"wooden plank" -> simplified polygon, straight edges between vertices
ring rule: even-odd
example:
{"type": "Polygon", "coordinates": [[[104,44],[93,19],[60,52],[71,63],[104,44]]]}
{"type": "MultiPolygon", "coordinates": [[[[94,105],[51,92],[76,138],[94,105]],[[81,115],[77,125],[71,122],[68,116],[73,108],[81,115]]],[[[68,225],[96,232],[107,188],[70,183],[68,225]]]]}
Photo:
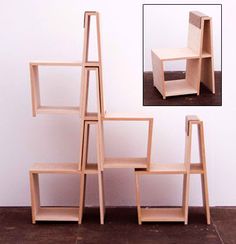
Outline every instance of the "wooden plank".
{"type": "Polygon", "coordinates": [[[151,222],[159,222],[157,221],[164,222],[180,222],[184,221],[184,212],[182,208],[141,208],[141,219],[144,223],[144,221],[151,222]]]}
{"type": "Polygon", "coordinates": [[[170,164],[158,163],[152,163],[150,169],[150,171],[143,172],[143,174],[176,174],[186,174],[186,168],[184,163],[174,163],[170,164]]]}
{"type": "Polygon", "coordinates": [[[32,223],[35,224],[36,222],[36,216],[39,210],[40,206],[40,199],[39,182],[39,178],[38,174],[35,174],[31,172],[29,173],[30,179],[30,184],[31,198],[31,202],[32,208],[31,206],[32,214],[32,223]]]}
{"type": "Polygon", "coordinates": [[[196,91],[198,96],[200,92],[200,83],[201,67],[201,63],[200,59],[188,59],[186,65],[186,82],[196,91]]]}
{"type": "Polygon", "coordinates": [[[31,87],[32,105],[32,114],[34,118],[36,115],[37,110],[40,105],[40,92],[39,81],[38,66],[34,66],[30,64],[30,71],[31,87]]]}
{"type": "Polygon", "coordinates": [[[150,119],[149,122],[148,131],[148,135],[147,150],[147,168],[150,169],[151,159],[152,142],[153,130],[153,119],[150,119]]]}
{"type": "Polygon", "coordinates": [[[35,66],[82,66],[82,62],[80,61],[32,61],[31,60],[30,65],[35,66]]]}
{"type": "Polygon", "coordinates": [[[194,52],[197,56],[199,58],[201,53],[202,41],[202,35],[203,31],[197,27],[193,25],[190,22],[188,30],[188,36],[187,47],[194,52]]]}
{"type": "Polygon", "coordinates": [[[103,119],[104,121],[108,120],[119,121],[148,121],[153,120],[153,118],[146,114],[138,113],[134,114],[128,113],[108,113],[106,112],[104,117],[103,119]]]}
{"type": "Polygon", "coordinates": [[[196,94],[197,92],[197,90],[189,84],[186,80],[187,79],[180,79],[178,80],[173,80],[165,81],[166,91],[166,96],[174,96],[190,94],[196,94]]]}
{"type": "Polygon", "coordinates": [[[30,172],[33,173],[46,173],[67,174],[78,174],[82,173],[78,170],[78,163],[74,162],[76,163],[34,163],[30,169],[30,172]]]}
{"type": "Polygon", "coordinates": [[[78,216],[79,208],[69,207],[40,207],[40,208],[36,216],[36,220],[39,221],[78,221],[78,216]]]}
{"type": "Polygon", "coordinates": [[[198,124],[198,133],[199,145],[200,159],[203,169],[204,173],[201,175],[202,191],[203,204],[205,208],[205,211],[207,220],[207,224],[210,224],[210,215],[209,198],[208,191],[207,172],[206,163],[205,148],[204,131],[203,124],[203,123],[202,120],[200,124],[198,124]]]}
{"type": "Polygon", "coordinates": [[[182,60],[180,59],[192,59],[199,58],[199,54],[193,51],[195,50],[192,49],[187,47],[185,48],[168,48],[152,49],[152,53],[158,57],[161,61],[182,60]]]}
{"type": "Polygon", "coordinates": [[[152,60],[153,76],[153,83],[154,85],[159,91],[163,97],[164,100],[166,96],[165,97],[166,92],[164,80],[164,66],[162,60],[160,60],[160,59],[156,53],[155,50],[152,50],[151,53],[152,60]]]}
{"type": "Polygon", "coordinates": [[[39,114],[75,114],[79,115],[80,109],[79,107],[73,106],[41,106],[37,108],[36,113],[39,114]]]}
{"type": "Polygon", "coordinates": [[[140,197],[140,193],[139,178],[139,173],[138,175],[135,171],[135,179],[136,195],[136,202],[137,208],[138,220],[138,224],[140,225],[142,224],[141,217],[141,206],[140,197]]]}
{"type": "Polygon", "coordinates": [[[104,163],[104,168],[147,168],[147,158],[105,158],[104,163]]]}

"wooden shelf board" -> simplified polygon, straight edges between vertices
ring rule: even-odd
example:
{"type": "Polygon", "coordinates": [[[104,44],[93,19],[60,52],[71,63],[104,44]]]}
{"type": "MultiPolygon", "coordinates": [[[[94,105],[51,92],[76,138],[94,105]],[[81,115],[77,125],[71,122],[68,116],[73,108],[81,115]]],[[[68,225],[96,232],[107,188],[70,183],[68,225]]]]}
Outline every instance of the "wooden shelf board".
{"type": "Polygon", "coordinates": [[[162,48],[160,49],[153,49],[152,51],[160,60],[165,61],[177,60],[186,59],[194,59],[199,58],[199,55],[189,48],[162,48]]]}
{"type": "Polygon", "coordinates": [[[37,108],[36,113],[39,114],[79,114],[80,110],[79,107],[69,106],[41,106],[37,108]]]}
{"type": "Polygon", "coordinates": [[[30,169],[30,172],[33,173],[60,173],[67,174],[65,173],[72,174],[77,174],[81,173],[78,169],[79,163],[34,163],[30,169]]]}
{"type": "Polygon", "coordinates": [[[36,221],[79,221],[79,208],[65,207],[40,207],[36,215],[36,221]]]}
{"type": "Polygon", "coordinates": [[[98,120],[98,118],[99,120],[98,113],[94,112],[87,112],[84,117],[85,120],[98,120]]]}
{"type": "Polygon", "coordinates": [[[137,170],[136,172],[140,174],[185,174],[187,172],[186,169],[185,164],[183,163],[166,164],[162,163],[152,163],[150,166],[150,170],[146,170],[142,171],[143,170],[137,170]]]}
{"type": "Polygon", "coordinates": [[[165,81],[166,96],[174,96],[181,95],[192,94],[196,94],[197,92],[197,90],[190,85],[186,80],[187,79],[180,79],[178,80],[173,80],[165,81]]]}
{"type": "Polygon", "coordinates": [[[193,174],[203,174],[204,172],[202,165],[203,164],[197,163],[192,163],[190,166],[190,173],[193,174]]]}
{"type": "Polygon", "coordinates": [[[84,65],[84,66],[89,67],[95,67],[95,68],[100,66],[100,62],[96,61],[87,61],[89,62],[85,62],[84,65]]]}
{"type": "Polygon", "coordinates": [[[98,172],[98,166],[99,165],[90,163],[86,165],[85,173],[88,174],[97,174],[98,172]]]}
{"type": "Polygon", "coordinates": [[[158,221],[164,222],[173,221],[180,222],[178,221],[183,221],[185,220],[184,216],[184,212],[182,208],[141,208],[141,221],[155,222],[158,221]]]}
{"type": "Polygon", "coordinates": [[[106,112],[103,119],[106,120],[123,121],[148,121],[154,119],[148,115],[142,114],[141,113],[139,114],[120,113],[108,113],[106,112]]]}
{"type": "Polygon", "coordinates": [[[33,61],[29,63],[31,64],[29,65],[36,66],[82,66],[82,62],[80,61],[33,61]]]}
{"type": "Polygon", "coordinates": [[[105,158],[103,167],[106,168],[147,168],[147,158],[105,158]]]}

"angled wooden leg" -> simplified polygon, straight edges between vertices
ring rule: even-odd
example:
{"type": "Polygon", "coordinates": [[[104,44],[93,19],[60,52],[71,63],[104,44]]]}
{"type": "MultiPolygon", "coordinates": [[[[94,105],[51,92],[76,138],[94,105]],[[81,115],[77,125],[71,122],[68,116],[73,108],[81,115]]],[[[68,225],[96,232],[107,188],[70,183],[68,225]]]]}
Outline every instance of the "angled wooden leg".
{"type": "Polygon", "coordinates": [[[82,224],[83,214],[85,204],[85,200],[86,184],[86,174],[82,173],[81,172],[80,179],[80,200],[79,215],[79,224],[82,224]]]}
{"type": "Polygon", "coordinates": [[[210,210],[209,203],[208,192],[207,177],[205,173],[201,174],[201,179],[202,191],[203,205],[205,209],[205,211],[207,223],[209,225],[211,221],[210,220],[210,210]]]}
{"type": "Polygon", "coordinates": [[[142,224],[141,217],[141,211],[140,196],[140,192],[139,179],[139,175],[136,171],[135,173],[135,177],[136,193],[136,200],[137,208],[138,220],[138,224],[140,225],[142,224]]]}
{"type": "Polygon", "coordinates": [[[166,91],[164,75],[164,68],[163,61],[159,59],[159,58],[155,53],[153,50],[151,53],[152,57],[152,61],[153,73],[154,86],[156,87],[163,97],[163,99],[166,99],[166,91]]]}
{"type": "Polygon", "coordinates": [[[149,123],[148,126],[148,136],[147,151],[147,170],[150,170],[151,158],[152,143],[153,127],[153,119],[150,119],[148,123],[149,123]]]}
{"type": "Polygon", "coordinates": [[[99,198],[100,214],[100,223],[103,224],[104,224],[104,215],[105,213],[104,208],[105,210],[104,205],[104,197],[103,182],[103,174],[100,170],[100,172],[98,172],[98,178],[99,194],[99,198]]]}
{"type": "Polygon", "coordinates": [[[101,155],[101,135],[100,131],[99,120],[96,125],[96,140],[97,156],[98,174],[98,181],[99,193],[99,197],[100,215],[100,223],[103,224],[104,224],[105,207],[104,200],[104,193],[103,176],[102,168],[101,155]]]}
{"type": "Polygon", "coordinates": [[[185,175],[184,173],[183,180],[183,200],[182,205],[183,203],[184,216],[185,220],[184,222],[186,226],[188,223],[188,218],[189,200],[189,194],[190,176],[190,171],[191,153],[192,135],[192,125],[186,117],[186,123],[185,127],[186,129],[185,134],[186,132],[185,139],[185,155],[184,159],[185,165],[187,171],[185,175]]]}
{"type": "Polygon", "coordinates": [[[39,185],[39,179],[38,174],[32,173],[30,171],[30,184],[31,196],[32,214],[32,223],[35,224],[36,222],[36,216],[38,211],[40,207],[40,202],[39,185]]]}
{"type": "Polygon", "coordinates": [[[85,206],[85,201],[86,183],[86,177],[85,171],[87,162],[88,148],[89,127],[88,123],[87,123],[84,121],[81,122],[84,123],[84,138],[82,148],[82,165],[80,183],[80,200],[79,217],[79,223],[81,224],[82,222],[84,206],[85,206]]]}
{"type": "Polygon", "coordinates": [[[185,191],[184,202],[183,207],[184,205],[184,212],[185,220],[184,222],[186,226],[188,223],[188,217],[189,201],[189,190],[190,178],[190,174],[188,171],[187,174],[183,177],[185,178],[184,181],[185,185],[184,187],[185,191]]]}
{"type": "Polygon", "coordinates": [[[202,193],[203,205],[205,209],[206,218],[207,220],[207,224],[210,224],[210,213],[209,200],[208,191],[207,174],[206,163],[205,150],[204,133],[203,126],[203,122],[200,122],[200,124],[198,124],[198,135],[199,143],[200,161],[201,161],[200,164],[201,164],[203,169],[203,174],[202,172],[201,177],[202,193]]]}

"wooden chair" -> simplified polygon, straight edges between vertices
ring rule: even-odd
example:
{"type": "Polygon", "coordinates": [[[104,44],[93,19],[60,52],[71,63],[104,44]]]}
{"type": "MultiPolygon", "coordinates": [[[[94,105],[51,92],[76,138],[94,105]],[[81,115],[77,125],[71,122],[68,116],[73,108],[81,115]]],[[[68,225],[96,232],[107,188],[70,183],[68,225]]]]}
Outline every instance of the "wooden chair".
{"type": "Polygon", "coordinates": [[[154,86],[159,90],[164,99],[169,96],[173,96],[189,94],[195,94],[199,95],[200,89],[200,80],[215,94],[215,86],[213,62],[212,32],[212,22],[211,18],[202,13],[193,10],[189,15],[188,43],[186,48],[174,48],[154,49],[151,51],[153,71],[154,86]],[[173,61],[175,60],[186,60],[186,72],[185,79],[171,80],[166,81],[164,77],[164,61],[173,61]]]}
{"type": "Polygon", "coordinates": [[[200,174],[202,183],[202,193],[204,206],[206,214],[207,224],[210,224],[210,214],[208,193],[207,176],[206,162],[205,155],[204,134],[203,129],[203,122],[199,120],[196,116],[187,116],[186,119],[185,142],[185,154],[184,163],[165,164],[157,163],[152,163],[149,170],[135,169],[136,189],[137,210],[138,214],[138,223],[154,221],[154,222],[161,221],[161,222],[166,221],[181,222],[183,221],[186,225],[188,222],[189,191],[190,175],[193,174],[200,174]],[[183,184],[182,203],[182,207],[168,208],[153,208],[141,207],[140,181],[140,177],[144,175],[166,175],[164,174],[173,175],[183,175],[183,184]],[[192,138],[192,126],[197,125],[198,132],[199,144],[200,163],[192,163],[191,160],[192,138]]]}

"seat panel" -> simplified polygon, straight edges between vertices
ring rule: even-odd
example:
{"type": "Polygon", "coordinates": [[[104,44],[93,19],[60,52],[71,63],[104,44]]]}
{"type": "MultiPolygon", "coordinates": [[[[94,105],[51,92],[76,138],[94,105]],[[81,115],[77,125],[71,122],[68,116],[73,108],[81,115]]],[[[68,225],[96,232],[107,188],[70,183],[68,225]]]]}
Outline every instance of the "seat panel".
{"type": "Polygon", "coordinates": [[[199,55],[192,50],[193,49],[187,48],[162,48],[158,49],[154,49],[152,50],[155,55],[157,55],[158,58],[163,61],[173,60],[190,59],[199,58],[199,55]]]}

